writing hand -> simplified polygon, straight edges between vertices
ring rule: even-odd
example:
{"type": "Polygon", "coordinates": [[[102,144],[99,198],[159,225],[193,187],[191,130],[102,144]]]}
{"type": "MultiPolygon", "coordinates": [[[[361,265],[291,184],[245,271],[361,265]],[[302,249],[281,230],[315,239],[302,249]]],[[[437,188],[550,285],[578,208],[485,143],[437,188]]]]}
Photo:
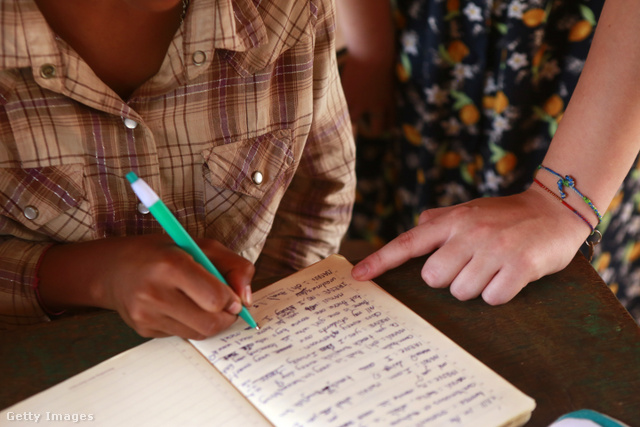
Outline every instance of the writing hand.
{"type": "Polygon", "coordinates": [[[47,307],[63,308],[77,306],[93,306],[116,310],[127,324],[143,336],[154,337],[177,335],[185,338],[200,339],[210,336],[226,328],[236,320],[236,315],[241,308],[240,294],[248,305],[251,298],[250,284],[254,271],[253,265],[218,242],[208,239],[195,239],[200,247],[218,268],[231,287],[222,284],[168,237],[163,235],[148,235],[104,239],[89,242],[54,246],[44,257],[40,271],[42,300],[47,307]],[[72,274],[60,271],[64,264],[72,274]]]}
{"type": "Polygon", "coordinates": [[[514,196],[478,199],[456,206],[427,210],[422,213],[417,226],[401,235],[357,264],[352,271],[353,277],[359,280],[368,280],[402,264],[411,258],[432,253],[423,266],[421,276],[428,285],[435,288],[450,287],[451,293],[460,300],[468,300],[481,295],[486,302],[493,305],[505,303],[513,298],[527,284],[544,276],[558,271],[567,266],[590,231],[574,214],[552,197],[533,187],[523,193],[514,196]]]}

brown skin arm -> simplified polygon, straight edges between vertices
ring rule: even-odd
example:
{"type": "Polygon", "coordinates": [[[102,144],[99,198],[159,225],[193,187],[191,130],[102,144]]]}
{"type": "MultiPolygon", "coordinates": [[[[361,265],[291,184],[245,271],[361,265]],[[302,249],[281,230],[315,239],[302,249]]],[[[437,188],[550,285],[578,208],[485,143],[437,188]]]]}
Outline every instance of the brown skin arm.
{"type": "MultiPolygon", "coordinates": [[[[156,337],[171,335],[200,339],[214,334],[229,326],[241,308],[240,294],[245,304],[249,304],[251,299],[250,282],[254,273],[253,264],[214,241],[202,238],[197,242],[226,278],[231,287],[222,284],[164,235],[109,238],[81,243],[57,245],[49,249],[44,256],[38,273],[41,301],[51,310],[90,306],[116,310],[128,324],[143,336],[156,337]]],[[[182,0],[35,0],[53,30],[78,52],[100,79],[124,99],[158,71],[171,41],[180,24],[182,12],[182,0]]]]}
{"type": "Polygon", "coordinates": [[[162,235],[147,235],[101,239],[88,242],[56,245],[49,249],[43,258],[39,271],[41,300],[48,309],[55,310],[89,306],[116,310],[126,322],[142,336],[156,337],[176,335],[186,338],[199,339],[212,335],[226,328],[236,320],[236,314],[241,310],[241,301],[237,295],[242,295],[245,304],[249,304],[251,299],[250,283],[254,272],[253,264],[211,239],[197,239],[198,243],[205,253],[220,270],[230,286],[221,283],[185,252],[177,247],[169,237],[162,235]]]}

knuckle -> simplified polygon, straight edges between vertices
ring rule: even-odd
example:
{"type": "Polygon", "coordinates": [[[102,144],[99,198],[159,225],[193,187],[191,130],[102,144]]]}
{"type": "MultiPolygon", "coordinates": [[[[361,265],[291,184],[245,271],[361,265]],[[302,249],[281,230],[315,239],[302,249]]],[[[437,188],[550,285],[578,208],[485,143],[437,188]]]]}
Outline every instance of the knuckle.
{"type": "Polygon", "coordinates": [[[523,248],[514,250],[510,254],[511,257],[510,261],[512,266],[517,269],[522,277],[526,277],[537,278],[542,276],[541,272],[545,264],[541,260],[534,256],[523,248]]]}
{"type": "Polygon", "coordinates": [[[128,310],[127,316],[122,316],[129,319],[128,323],[140,336],[148,338],[153,338],[158,336],[157,332],[154,328],[150,317],[148,312],[141,307],[136,306],[128,310]]]}
{"type": "Polygon", "coordinates": [[[186,252],[182,251],[174,250],[169,250],[163,252],[157,260],[156,266],[159,273],[169,273],[191,261],[191,257],[187,256],[186,252]]]}
{"type": "Polygon", "coordinates": [[[146,307],[150,306],[154,302],[158,301],[158,292],[152,281],[144,281],[138,285],[135,289],[132,289],[130,293],[129,312],[142,313],[146,312],[146,307]]]}
{"type": "Polygon", "coordinates": [[[505,298],[500,295],[490,294],[487,295],[483,294],[482,299],[488,304],[492,306],[496,306],[504,304],[510,300],[506,298],[505,298]]]}
{"type": "Polygon", "coordinates": [[[148,313],[141,304],[134,304],[128,308],[128,314],[133,323],[139,327],[142,327],[148,323],[148,319],[149,317],[148,313]]]}
{"type": "Polygon", "coordinates": [[[378,252],[375,252],[367,256],[366,261],[367,265],[372,269],[377,267],[378,266],[382,265],[384,260],[382,255],[378,252]]]}
{"type": "Polygon", "coordinates": [[[203,339],[207,338],[207,335],[199,334],[201,333],[197,333],[192,336],[193,337],[187,338],[190,339],[198,341],[205,340],[203,339]]]}
{"type": "Polygon", "coordinates": [[[181,330],[180,332],[176,334],[186,339],[199,340],[206,338],[206,335],[203,334],[202,331],[198,330],[193,330],[193,329],[189,327],[184,325],[180,325],[179,329],[181,330]]]}
{"type": "Polygon", "coordinates": [[[134,328],[139,335],[144,338],[154,338],[162,336],[150,329],[146,328],[134,328]]]}
{"type": "Polygon", "coordinates": [[[205,336],[212,336],[217,333],[229,327],[236,319],[236,317],[227,313],[219,313],[215,315],[210,317],[205,328],[202,331],[205,336]]]}
{"type": "Polygon", "coordinates": [[[397,237],[397,243],[401,250],[408,251],[406,252],[412,253],[416,244],[416,236],[412,229],[408,231],[401,234],[397,237]]]}
{"type": "Polygon", "coordinates": [[[424,268],[421,272],[421,276],[424,282],[428,285],[432,287],[441,287],[439,286],[438,285],[437,274],[435,274],[431,268],[424,268]]]}
{"type": "Polygon", "coordinates": [[[424,282],[431,287],[436,288],[444,288],[450,284],[445,278],[445,274],[441,266],[437,263],[429,262],[431,260],[427,260],[421,271],[421,276],[424,282]]]}
{"type": "Polygon", "coordinates": [[[453,296],[457,299],[461,301],[467,301],[476,297],[477,293],[470,287],[460,286],[451,286],[450,291],[453,296]]]}
{"type": "Polygon", "coordinates": [[[453,206],[449,213],[454,219],[459,220],[463,220],[466,218],[474,218],[478,207],[464,203],[457,205],[453,206]]]}
{"type": "Polygon", "coordinates": [[[208,300],[206,306],[208,311],[217,313],[221,311],[229,304],[231,297],[231,293],[230,288],[222,285],[217,286],[211,286],[208,290],[208,300]]]}
{"type": "Polygon", "coordinates": [[[512,299],[514,295],[504,290],[496,290],[492,288],[487,288],[482,294],[482,299],[488,304],[492,306],[496,306],[501,305],[506,303],[512,299]]]}
{"type": "Polygon", "coordinates": [[[151,262],[144,266],[144,274],[152,283],[163,282],[170,280],[175,280],[178,270],[185,267],[185,263],[189,260],[185,256],[177,251],[163,251],[151,262]]]}
{"type": "Polygon", "coordinates": [[[421,212],[419,216],[418,223],[421,224],[427,222],[434,217],[431,210],[425,210],[421,212]]]}
{"type": "Polygon", "coordinates": [[[251,262],[243,257],[240,257],[239,266],[240,270],[244,272],[246,274],[252,277],[255,273],[255,265],[251,262]]]}

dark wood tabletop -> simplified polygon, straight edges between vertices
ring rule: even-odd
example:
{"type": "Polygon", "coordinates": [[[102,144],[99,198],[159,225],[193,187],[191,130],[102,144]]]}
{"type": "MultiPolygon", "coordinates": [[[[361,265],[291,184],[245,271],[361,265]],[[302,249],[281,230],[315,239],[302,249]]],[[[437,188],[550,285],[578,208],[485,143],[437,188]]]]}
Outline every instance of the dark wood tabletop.
{"type": "MultiPolygon", "coordinates": [[[[578,254],[565,270],[528,285],[514,300],[502,306],[492,307],[480,300],[459,302],[446,290],[433,290],[422,283],[419,272],[425,258],[415,259],[375,280],[380,285],[480,360],[537,401],[537,406],[527,427],[546,426],[561,415],[574,410],[589,408],[609,415],[632,426],[640,426],[640,329],[582,255],[578,254]]],[[[53,322],[0,332],[0,410],[5,408],[66,379],[104,360],[145,341],[123,323],[115,312],[93,311],[59,319],[53,322]]],[[[256,283],[258,288],[269,283],[256,283]]]]}

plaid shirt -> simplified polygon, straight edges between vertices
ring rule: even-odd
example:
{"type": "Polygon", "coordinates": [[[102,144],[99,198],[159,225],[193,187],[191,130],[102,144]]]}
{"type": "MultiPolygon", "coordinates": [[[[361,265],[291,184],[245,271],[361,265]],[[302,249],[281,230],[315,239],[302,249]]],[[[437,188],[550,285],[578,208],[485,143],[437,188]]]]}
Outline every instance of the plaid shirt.
{"type": "Polygon", "coordinates": [[[137,200],[124,177],[129,170],[134,171],[154,188],[192,236],[215,238],[259,266],[276,266],[279,273],[294,271],[336,251],[350,219],[355,187],[354,150],[349,119],[337,72],[334,41],[335,19],[332,0],[192,0],[183,24],[174,37],[159,72],[124,102],[95,75],[84,61],[49,28],[33,0],[3,0],[0,9],[0,287],[0,325],[24,324],[47,320],[34,295],[33,284],[39,258],[50,242],[79,242],[107,237],[163,232],[153,217],[139,212],[137,200]]]}

